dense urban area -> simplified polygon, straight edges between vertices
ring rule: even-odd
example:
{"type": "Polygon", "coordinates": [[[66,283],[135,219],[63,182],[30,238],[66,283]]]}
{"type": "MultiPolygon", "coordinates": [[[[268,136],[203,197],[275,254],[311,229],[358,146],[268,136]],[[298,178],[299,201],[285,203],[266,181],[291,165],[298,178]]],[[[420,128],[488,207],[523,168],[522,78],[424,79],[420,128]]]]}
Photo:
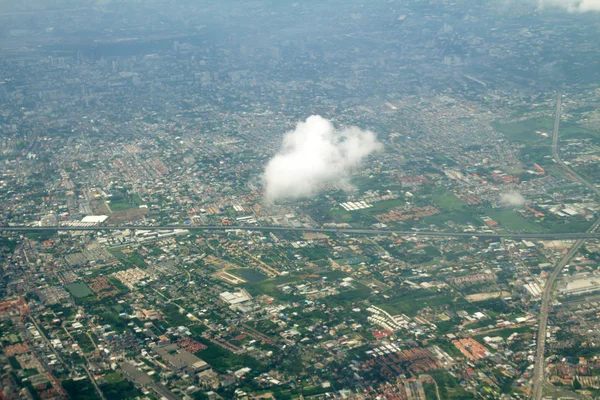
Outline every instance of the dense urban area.
{"type": "Polygon", "coordinates": [[[371,1],[205,0],[27,0],[0,4],[0,399],[386,399],[390,400],[596,398],[600,396],[600,164],[600,16],[586,0],[558,8],[544,1],[412,0],[371,1]],[[317,181],[283,170],[284,188],[270,197],[268,165],[287,156],[292,136],[319,122],[346,135],[333,145],[351,146],[354,135],[378,140],[354,165],[316,164],[312,158],[298,160],[317,181]]]}

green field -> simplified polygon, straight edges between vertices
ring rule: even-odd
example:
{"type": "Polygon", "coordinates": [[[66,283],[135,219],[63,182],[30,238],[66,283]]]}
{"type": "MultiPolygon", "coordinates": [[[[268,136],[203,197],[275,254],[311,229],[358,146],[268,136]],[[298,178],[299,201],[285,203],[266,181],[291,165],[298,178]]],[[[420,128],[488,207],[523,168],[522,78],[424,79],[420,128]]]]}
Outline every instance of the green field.
{"type": "Polygon", "coordinates": [[[516,231],[531,232],[540,232],[544,229],[539,225],[524,218],[519,214],[510,210],[488,210],[484,213],[488,216],[493,220],[497,222],[504,228],[508,230],[516,231]]]}
{"type": "Polygon", "coordinates": [[[266,276],[252,269],[248,268],[241,268],[228,270],[226,271],[231,274],[239,277],[249,282],[259,282],[268,278],[266,276]]]}
{"type": "Polygon", "coordinates": [[[594,130],[590,130],[577,124],[570,122],[561,122],[560,131],[560,139],[591,139],[597,143],[600,138],[600,131],[594,130]]]}
{"type": "Polygon", "coordinates": [[[441,209],[445,211],[454,211],[461,210],[466,204],[452,193],[438,193],[433,196],[433,200],[436,205],[441,209]]]}
{"type": "MultiPolygon", "coordinates": [[[[508,123],[492,122],[492,127],[506,136],[511,141],[525,145],[521,150],[521,155],[524,161],[529,162],[535,162],[543,166],[553,166],[551,158],[551,148],[554,120],[553,116],[546,116],[508,123]],[[544,132],[548,136],[543,136],[535,131],[544,132]]],[[[590,139],[596,142],[600,139],[600,131],[593,131],[573,122],[561,121],[560,134],[560,139],[590,139]]]]}
{"type": "Polygon", "coordinates": [[[387,300],[376,305],[386,311],[393,315],[405,314],[411,317],[417,315],[420,309],[428,306],[431,307],[449,305],[453,308],[463,308],[467,305],[467,301],[461,298],[455,298],[451,296],[423,289],[417,290],[410,290],[399,292],[387,300]]]}
{"type": "Polygon", "coordinates": [[[443,227],[446,222],[451,221],[458,224],[476,224],[477,222],[476,214],[473,210],[473,207],[468,205],[451,192],[441,187],[439,187],[434,190],[432,197],[433,204],[431,205],[441,211],[440,213],[422,218],[418,225],[425,225],[434,224],[443,227]]]}
{"type": "Polygon", "coordinates": [[[216,371],[224,373],[228,370],[245,366],[255,369],[261,365],[256,359],[246,355],[237,355],[215,344],[204,338],[199,338],[197,339],[208,347],[206,349],[196,352],[195,355],[210,364],[216,371]]]}
{"type": "Polygon", "coordinates": [[[127,257],[125,261],[127,263],[133,264],[135,266],[142,268],[146,267],[146,264],[144,260],[139,257],[133,256],[129,256],[131,257],[127,257]]]}
{"type": "Polygon", "coordinates": [[[372,290],[364,284],[358,283],[353,283],[355,289],[344,291],[334,295],[328,297],[328,300],[336,304],[342,305],[346,307],[350,306],[353,303],[364,300],[370,297],[372,293],[372,290]]]}
{"type": "Polygon", "coordinates": [[[110,253],[117,258],[124,258],[126,257],[124,253],[118,248],[109,248],[108,251],[110,253]]]}
{"type": "Polygon", "coordinates": [[[498,131],[506,135],[509,140],[527,144],[536,144],[544,143],[550,145],[552,140],[552,135],[554,122],[554,118],[550,116],[545,116],[509,123],[493,123],[492,127],[498,131]],[[535,132],[538,131],[544,132],[548,134],[547,138],[535,132]]]}
{"type": "Polygon", "coordinates": [[[296,298],[295,296],[287,294],[277,288],[277,286],[282,284],[294,282],[294,279],[291,277],[279,277],[265,280],[258,282],[251,282],[243,283],[241,286],[248,290],[248,292],[254,296],[265,295],[273,297],[283,301],[288,301],[296,298]]]}
{"type": "Polygon", "coordinates": [[[325,260],[329,259],[331,247],[321,246],[317,246],[315,247],[308,247],[297,249],[293,252],[299,254],[306,258],[310,261],[325,260]]]}
{"type": "Polygon", "coordinates": [[[27,237],[32,240],[40,241],[44,241],[52,238],[55,234],[55,232],[51,231],[42,231],[38,232],[34,231],[32,232],[24,232],[23,234],[27,237]]]}
{"type": "Polygon", "coordinates": [[[81,282],[76,282],[69,284],[65,285],[65,287],[74,297],[78,298],[82,298],[87,297],[93,295],[93,293],[85,283],[81,282]]]}
{"type": "Polygon", "coordinates": [[[124,264],[128,264],[142,268],[144,268],[146,265],[145,261],[136,254],[138,253],[126,253],[128,254],[123,253],[121,249],[113,248],[108,250],[112,255],[121,260],[124,264]]]}
{"type": "Polygon", "coordinates": [[[337,222],[341,222],[346,223],[352,222],[353,219],[351,213],[341,208],[331,208],[330,213],[331,217],[337,222]]]}
{"type": "Polygon", "coordinates": [[[552,228],[552,232],[563,233],[583,232],[588,230],[592,223],[593,222],[581,221],[576,222],[572,222],[562,225],[557,225],[555,224],[552,228]]]}
{"type": "Polygon", "coordinates": [[[118,200],[111,199],[109,205],[110,209],[114,212],[117,211],[121,211],[133,208],[133,205],[129,203],[126,199],[122,198],[120,199],[116,199],[118,200]]]}
{"type": "Polygon", "coordinates": [[[392,208],[402,206],[406,203],[404,199],[393,199],[391,200],[387,200],[375,203],[373,203],[373,207],[367,209],[361,210],[358,212],[372,211],[370,210],[375,211],[378,213],[386,211],[392,208]]]}
{"type": "Polygon", "coordinates": [[[505,135],[508,140],[524,145],[520,150],[521,158],[525,163],[530,164],[536,163],[544,167],[552,165],[551,148],[554,119],[550,116],[546,116],[509,123],[493,123],[492,126],[497,130],[505,135]],[[547,134],[545,137],[536,132],[538,131],[547,134]]]}

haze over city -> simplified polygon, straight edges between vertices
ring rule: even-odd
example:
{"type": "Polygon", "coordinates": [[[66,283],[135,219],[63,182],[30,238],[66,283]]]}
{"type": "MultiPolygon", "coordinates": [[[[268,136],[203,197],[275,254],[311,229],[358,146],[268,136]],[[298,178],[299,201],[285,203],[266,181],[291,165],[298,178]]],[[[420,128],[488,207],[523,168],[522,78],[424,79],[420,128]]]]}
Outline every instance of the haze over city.
{"type": "Polygon", "coordinates": [[[375,399],[398,400],[487,399],[591,399],[600,397],[600,62],[599,42],[600,8],[599,0],[400,0],[378,1],[201,0],[0,0],[0,399],[169,399],[375,399]]]}

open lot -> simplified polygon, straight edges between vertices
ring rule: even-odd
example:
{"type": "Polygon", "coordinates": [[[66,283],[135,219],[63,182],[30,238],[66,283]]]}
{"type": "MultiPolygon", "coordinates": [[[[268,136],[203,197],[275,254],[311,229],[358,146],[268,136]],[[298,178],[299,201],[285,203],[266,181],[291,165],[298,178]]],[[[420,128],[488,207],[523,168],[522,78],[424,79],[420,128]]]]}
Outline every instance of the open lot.
{"type": "Polygon", "coordinates": [[[485,214],[500,224],[502,228],[513,231],[534,232],[540,232],[544,230],[542,226],[528,220],[523,217],[518,213],[511,210],[495,210],[486,210],[485,214]]]}
{"type": "Polygon", "coordinates": [[[541,143],[551,144],[552,139],[551,137],[553,129],[554,119],[550,115],[541,117],[508,123],[493,123],[492,125],[495,129],[504,134],[509,140],[528,144],[541,143]],[[536,132],[542,132],[548,134],[546,136],[536,132]]]}
{"type": "Polygon", "coordinates": [[[252,269],[248,268],[240,268],[236,269],[231,269],[226,272],[230,273],[243,279],[248,282],[258,282],[267,279],[266,276],[252,269]]]}
{"type": "Polygon", "coordinates": [[[65,285],[65,287],[74,297],[78,298],[82,298],[87,297],[93,295],[93,293],[91,290],[85,283],[81,282],[76,282],[69,284],[65,285]]]}

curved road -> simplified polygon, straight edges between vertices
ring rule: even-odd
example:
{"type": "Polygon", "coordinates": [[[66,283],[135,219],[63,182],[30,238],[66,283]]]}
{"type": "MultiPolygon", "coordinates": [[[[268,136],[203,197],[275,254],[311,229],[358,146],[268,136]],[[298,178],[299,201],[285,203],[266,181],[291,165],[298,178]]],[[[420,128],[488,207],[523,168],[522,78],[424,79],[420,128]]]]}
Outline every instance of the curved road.
{"type": "MultiPolygon", "coordinates": [[[[551,301],[552,301],[554,285],[557,278],[564,267],[577,252],[584,242],[583,238],[579,238],[557,264],[548,279],[546,283],[542,297],[539,320],[537,340],[537,346],[533,379],[533,386],[532,399],[537,400],[542,399],[545,382],[545,344],[547,332],[548,315],[551,301]]],[[[600,190],[574,171],[560,159],[558,148],[559,128],[560,124],[562,95],[559,90],[557,97],[553,135],[552,154],[555,161],[564,169],[579,181],[597,195],[600,196],[600,190]]],[[[586,231],[593,234],[600,225],[600,218],[586,231]]]]}

